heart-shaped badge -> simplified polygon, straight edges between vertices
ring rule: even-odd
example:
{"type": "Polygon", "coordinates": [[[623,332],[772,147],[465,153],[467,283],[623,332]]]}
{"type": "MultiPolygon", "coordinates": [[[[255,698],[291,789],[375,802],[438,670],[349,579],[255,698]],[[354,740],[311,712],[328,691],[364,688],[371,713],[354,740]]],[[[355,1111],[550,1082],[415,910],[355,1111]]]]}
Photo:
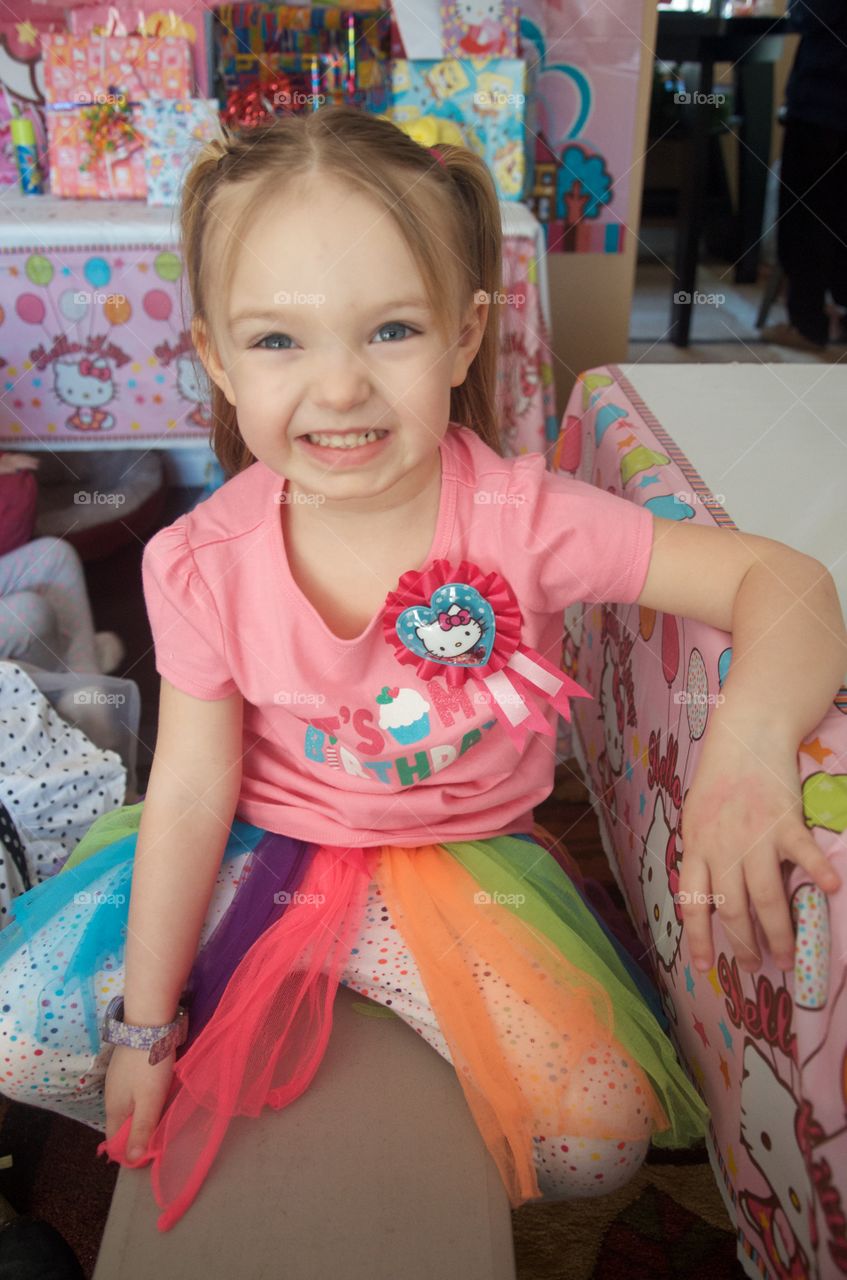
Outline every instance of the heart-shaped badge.
{"type": "Polygon", "coordinates": [[[395,620],[397,633],[404,646],[417,657],[442,665],[483,666],[489,662],[495,639],[495,621],[493,609],[475,588],[465,583],[451,582],[440,587],[431,596],[430,607],[416,605],[404,609],[395,620]]]}

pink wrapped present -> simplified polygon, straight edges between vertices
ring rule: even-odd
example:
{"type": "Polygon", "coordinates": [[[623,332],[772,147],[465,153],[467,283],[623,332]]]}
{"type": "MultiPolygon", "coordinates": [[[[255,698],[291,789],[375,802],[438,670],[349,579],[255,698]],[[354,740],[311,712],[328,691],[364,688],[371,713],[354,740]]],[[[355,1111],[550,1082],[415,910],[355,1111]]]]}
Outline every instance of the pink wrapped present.
{"type": "Polygon", "coordinates": [[[45,100],[48,104],[71,107],[81,104],[107,100],[116,90],[125,93],[131,101],[152,97],[175,98],[191,98],[192,71],[190,47],[187,40],[176,36],[149,38],[140,36],[112,37],[94,35],[84,36],[56,33],[43,35],[45,100]]]}
{"type": "Polygon", "coordinates": [[[158,0],[135,0],[133,4],[119,3],[115,5],[86,4],[69,12],[68,21],[70,32],[75,35],[101,34],[109,36],[130,36],[136,34],[149,37],[173,36],[185,38],[191,47],[194,73],[200,97],[208,96],[209,80],[207,26],[211,11],[194,0],[168,0],[167,11],[158,0]]]}

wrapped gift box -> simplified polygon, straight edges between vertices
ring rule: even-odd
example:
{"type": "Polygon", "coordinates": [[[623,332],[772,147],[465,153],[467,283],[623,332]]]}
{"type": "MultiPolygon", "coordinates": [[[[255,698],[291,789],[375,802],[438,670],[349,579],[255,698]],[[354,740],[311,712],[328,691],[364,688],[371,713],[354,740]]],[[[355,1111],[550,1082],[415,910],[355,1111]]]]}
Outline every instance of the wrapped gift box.
{"type": "Polygon", "coordinates": [[[133,126],[139,130],[140,105],[149,98],[189,99],[192,81],[191,56],[188,41],[176,36],[159,37],[49,34],[42,38],[51,189],[53,193],[64,197],[145,199],[148,185],[142,144],[119,159],[105,153],[86,169],[91,154],[85,135],[85,107],[112,102],[118,93],[127,95],[133,126]]]}
{"type": "Polygon", "coordinates": [[[483,158],[491,171],[500,200],[520,200],[523,194],[526,172],[524,131],[526,66],[522,59],[489,59],[395,60],[392,72],[391,106],[387,113],[398,125],[428,115],[455,121],[461,130],[467,146],[483,158]]]}
{"type": "Polygon", "coordinates": [[[74,106],[81,104],[106,100],[115,89],[126,94],[131,101],[152,97],[189,98],[192,92],[191,52],[188,41],[174,35],[159,38],[103,36],[96,35],[80,36],[56,33],[42,36],[45,94],[47,104],[74,106]]]}
{"type": "Polygon", "coordinates": [[[178,201],[185,172],[190,165],[197,148],[220,132],[217,99],[196,99],[182,100],[150,99],[141,105],[139,117],[140,128],[145,137],[144,160],[146,175],[148,205],[175,205],[178,201]]]}
{"type": "MultiPolygon", "coordinates": [[[[139,145],[123,159],[100,158],[86,170],[81,167],[88,160],[90,151],[85,135],[86,123],[80,108],[70,110],[53,111],[48,109],[47,122],[50,163],[50,184],[52,193],[63,197],[111,199],[145,199],[147,192],[144,147],[139,145]]],[[[140,107],[131,107],[133,125],[139,126],[140,107]]]]}

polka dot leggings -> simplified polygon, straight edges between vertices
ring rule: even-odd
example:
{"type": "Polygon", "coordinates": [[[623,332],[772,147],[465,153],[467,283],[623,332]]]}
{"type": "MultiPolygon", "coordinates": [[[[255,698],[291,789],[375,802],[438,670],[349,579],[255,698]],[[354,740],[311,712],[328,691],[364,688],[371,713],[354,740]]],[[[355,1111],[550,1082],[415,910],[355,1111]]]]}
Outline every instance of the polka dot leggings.
{"type": "MultiPolygon", "coordinates": [[[[44,981],[32,982],[32,971],[45,972],[38,955],[44,931],[28,946],[20,947],[0,972],[0,1095],[60,1113],[105,1133],[104,1077],[114,1046],[102,1043],[97,1053],[91,1051],[78,996],[54,991],[45,1014],[46,1035],[40,1044],[35,1038],[37,993],[44,981]]],[[[417,966],[389,916],[376,884],[372,882],[359,935],[341,979],[343,985],[393,1010],[451,1064],[450,1053],[432,1012],[417,966]]],[[[545,1202],[601,1195],[626,1184],[641,1164],[650,1145],[650,1120],[644,1115],[644,1138],[627,1141],[590,1139],[551,1133],[543,1115],[538,1115],[534,1155],[539,1185],[545,1202]]],[[[479,986],[493,1017],[524,1060],[520,1080],[531,1098],[533,1075],[556,1069],[555,1049],[544,1042],[545,1026],[529,1006],[509,1004],[498,978],[480,957],[479,986]]],[[[603,1107],[610,1118],[639,1111],[628,1060],[599,1046],[576,1066],[577,1082],[586,1092],[586,1106],[603,1107]]],[[[222,863],[199,940],[202,946],[220,920],[238,888],[240,874],[249,852],[222,863]]],[[[98,1026],[110,1000],[124,988],[124,965],[111,956],[97,974],[94,985],[98,1026]]],[[[91,899],[97,896],[97,882],[91,886],[91,899]]]]}

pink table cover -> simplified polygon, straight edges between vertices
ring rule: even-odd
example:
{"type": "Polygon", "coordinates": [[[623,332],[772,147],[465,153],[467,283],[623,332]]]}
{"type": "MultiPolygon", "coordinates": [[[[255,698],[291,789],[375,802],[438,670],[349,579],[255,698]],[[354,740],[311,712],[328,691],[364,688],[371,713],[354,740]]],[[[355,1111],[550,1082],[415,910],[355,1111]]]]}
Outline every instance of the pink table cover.
{"type": "MultiPolygon", "coordinates": [[[[123,442],[160,447],[204,441],[209,427],[207,386],[196,376],[189,333],[183,322],[182,261],[175,245],[134,243],[52,248],[46,234],[38,244],[23,242],[0,250],[0,369],[4,386],[0,400],[0,442],[74,449],[123,442]]],[[[538,281],[537,241],[527,236],[504,237],[500,388],[505,453],[544,451],[555,437],[557,426],[551,358],[538,281]]]]}
{"type": "MultiPolygon", "coordinates": [[[[800,867],[792,866],[788,887],[797,930],[795,972],[782,973],[767,956],[756,975],[739,971],[717,913],[712,916],[717,963],[705,976],[692,966],[681,913],[673,895],[674,873],[682,854],[680,811],[695,772],[711,705],[715,706],[731,655],[731,634],[701,623],[631,605],[573,606],[565,614],[564,669],[594,696],[574,701],[572,745],[594,798],[603,843],[652,965],[679,1053],[712,1111],[707,1142],[712,1166],[737,1230],[738,1258],[749,1275],[784,1280],[843,1276],[847,1272],[844,1203],[847,1186],[847,968],[847,887],[827,900],[800,867]]],[[[710,489],[615,365],[585,372],[573,389],[551,466],[637,502],[663,516],[735,528],[731,515],[713,500],[710,489]],[[673,500],[681,492],[698,496],[688,503],[673,500]]],[[[798,751],[805,822],[847,886],[847,687],[841,689],[823,720],[798,751]]]]}

